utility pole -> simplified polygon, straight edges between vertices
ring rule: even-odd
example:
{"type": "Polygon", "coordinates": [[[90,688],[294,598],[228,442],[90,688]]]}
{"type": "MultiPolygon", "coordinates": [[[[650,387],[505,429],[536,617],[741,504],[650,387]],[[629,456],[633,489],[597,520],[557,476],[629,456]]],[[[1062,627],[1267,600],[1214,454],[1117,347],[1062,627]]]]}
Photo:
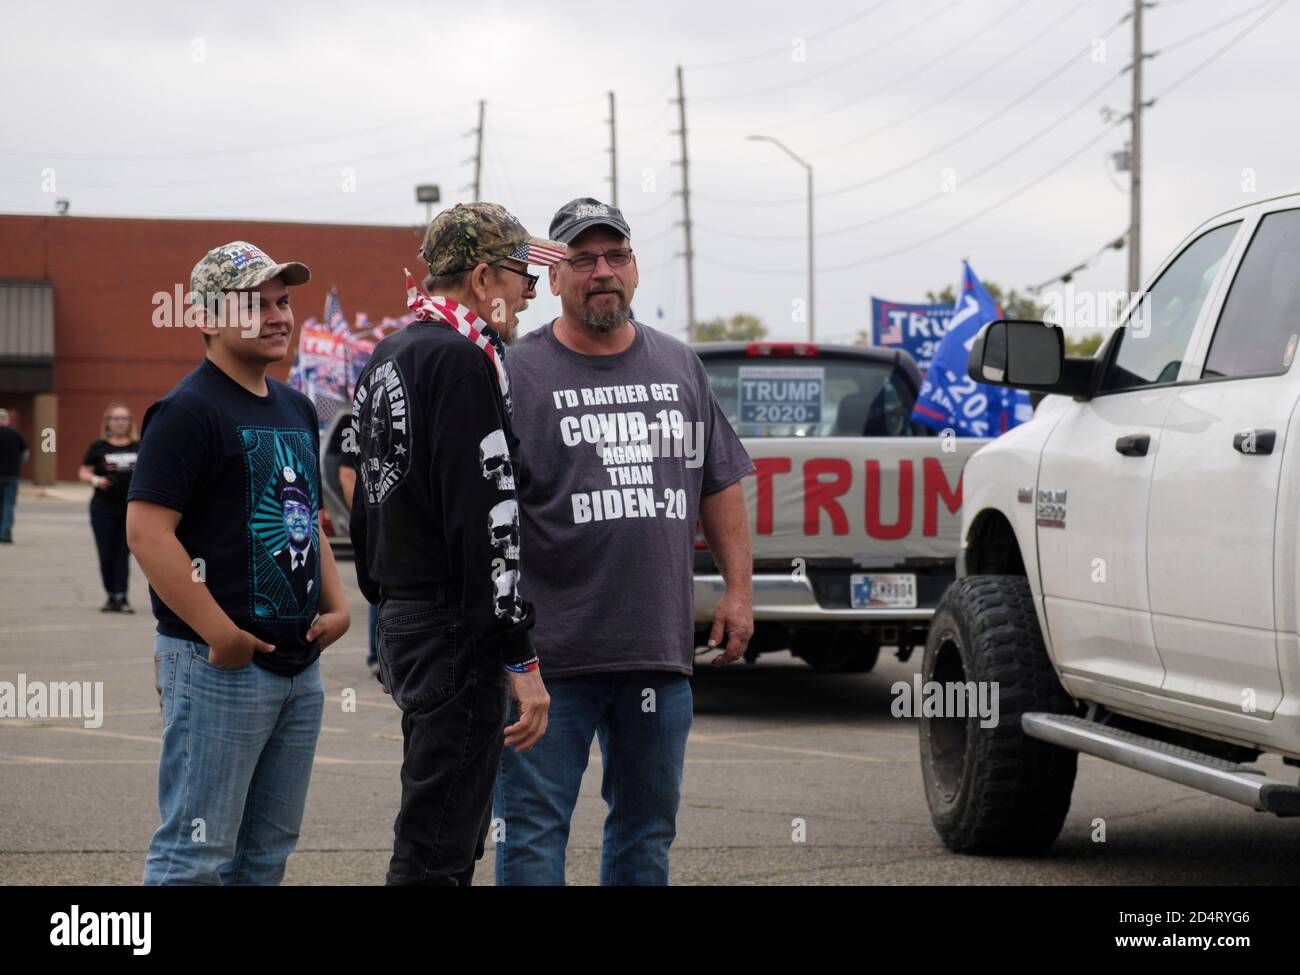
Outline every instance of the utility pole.
{"type": "Polygon", "coordinates": [[[1128,292],[1135,295],[1141,288],[1141,200],[1142,166],[1141,115],[1143,109],[1142,88],[1142,63],[1145,57],[1142,36],[1142,19],[1144,0],[1134,0],[1133,25],[1132,99],[1130,118],[1131,125],[1130,146],[1130,224],[1128,238],[1128,292]]]}
{"type": "Polygon", "coordinates": [[[615,93],[611,89],[608,93],[609,113],[608,123],[609,127],[609,146],[608,150],[610,157],[610,174],[608,178],[611,186],[611,203],[616,209],[618,205],[617,151],[616,144],[615,103],[615,93]]]}
{"type": "Polygon", "coordinates": [[[476,147],[474,161],[473,202],[478,202],[481,198],[481,181],[483,146],[485,100],[478,100],[478,124],[475,130],[476,136],[476,147]]]}
{"type": "Polygon", "coordinates": [[[679,134],[681,154],[679,162],[682,172],[682,185],[681,194],[683,206],[683,216],[682,225],[684,229],[685,247],[684,255],[686,264],[687,328],[688,338],[693,341],[696,337],[696,325],[695,316],[692,229],[690,210],[689,168],[684,88],[682,67],[678,65],[676,69],[677,97],[676,101],[679,111],[679,128],[675,134],[679,134]]]}

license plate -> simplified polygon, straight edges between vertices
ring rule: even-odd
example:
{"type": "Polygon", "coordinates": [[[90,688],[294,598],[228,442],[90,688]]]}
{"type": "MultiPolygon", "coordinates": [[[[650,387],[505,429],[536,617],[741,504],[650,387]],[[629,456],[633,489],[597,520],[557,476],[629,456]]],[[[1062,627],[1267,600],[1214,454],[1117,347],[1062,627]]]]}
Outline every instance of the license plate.
{"type": "Polygon", "coordinates": [[[913,608],[917,607],[916,584],[915,574],[852,574],[851,579],[851,604],[853,608],[913,608]]]}

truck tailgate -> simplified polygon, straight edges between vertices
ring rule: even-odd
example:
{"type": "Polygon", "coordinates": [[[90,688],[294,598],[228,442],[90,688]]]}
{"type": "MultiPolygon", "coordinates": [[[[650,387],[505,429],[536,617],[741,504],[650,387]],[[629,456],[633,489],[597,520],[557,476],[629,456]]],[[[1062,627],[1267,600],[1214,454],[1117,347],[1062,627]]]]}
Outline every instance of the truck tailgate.
{"type": "Polygon", "coordinates": [[[900,564],[909,558],[956,559],[960,545],[961,472],[967,459],[989,440],[968,438],[745,438],[744,444],[756,466],[755,475],[744,479],[756,563],[779,560],[848,559],[865,566],[900,564]]]}

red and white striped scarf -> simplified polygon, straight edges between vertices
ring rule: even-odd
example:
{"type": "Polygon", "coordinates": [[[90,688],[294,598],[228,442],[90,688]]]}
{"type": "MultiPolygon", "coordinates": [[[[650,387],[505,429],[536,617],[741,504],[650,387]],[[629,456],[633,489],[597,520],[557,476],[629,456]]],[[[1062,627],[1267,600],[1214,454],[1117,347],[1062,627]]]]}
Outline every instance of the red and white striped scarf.
{"type": "Polygon", "coordinates": [[[406,277],[407,306],[414,313],[416,321],[440,321],[455,329],[478,346],[490,360],[497,375],[502,396],[509,410],[510,404],[509,384],[502,357],[497,346],[482,330],[481,320],[475,313],[465,306],[451,299],[440,296],[426,296],[419,291],[409,270],[404,269],[406,277]]]}

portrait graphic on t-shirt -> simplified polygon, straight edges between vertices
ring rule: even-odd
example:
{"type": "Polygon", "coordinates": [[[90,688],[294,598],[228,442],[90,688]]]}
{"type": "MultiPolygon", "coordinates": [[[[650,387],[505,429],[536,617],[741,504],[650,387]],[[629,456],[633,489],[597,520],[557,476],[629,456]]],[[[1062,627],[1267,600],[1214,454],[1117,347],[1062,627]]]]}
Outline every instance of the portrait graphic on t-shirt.
{"type": "Polygon", "coordinates": [[[249,523],[252,615],[265,620],[311,619],[316,615],[320,585],[316,459],[310,435],[306,431],[245,428],[241,432],[249,478],[251,516],[249,523]]]}

